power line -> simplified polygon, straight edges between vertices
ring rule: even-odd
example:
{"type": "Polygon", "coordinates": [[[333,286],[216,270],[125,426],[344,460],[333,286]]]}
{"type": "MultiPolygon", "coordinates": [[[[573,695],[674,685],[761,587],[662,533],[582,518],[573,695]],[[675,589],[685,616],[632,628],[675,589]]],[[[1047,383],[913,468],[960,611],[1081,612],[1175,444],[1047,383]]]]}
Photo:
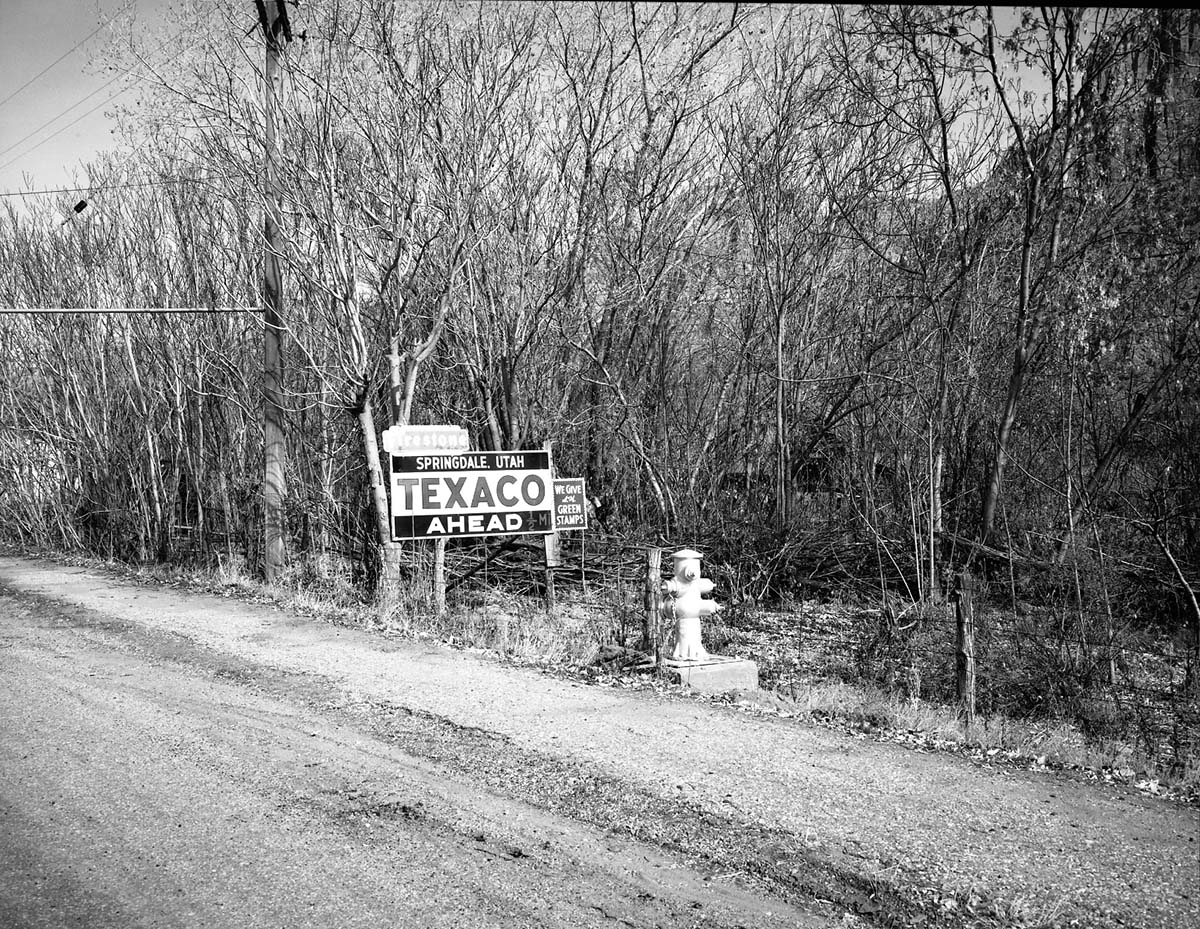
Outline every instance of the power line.
{"type": "Polygon", "coordinates": [[[0,100],[0,108],[7,103],[52,69],[96,35],[132,5],[132,1],[128,3],[105,21],[99,24],[94,30],[15,90],[0,100]]]}
{"type": "MultiPolygon", "coordinates": [[[[125,93],[130,88],[124,88],[111,95],[27,150],[19,153],[0,166],[1,171],[21,158],[30,154],[82,120],[95,111],[125,93]]],[[[29,139],[48,126],[110,85],[114,81],[110,81],[43,124],[12,145],[0,152],[0,157],[29,139]]],[[[127,76],[123,74],[117,78],[127,76]]]]}
{"type": "MultiPolygon", "coordinates": [[[[128,70],[120,73],[73,104],[69,106],[0,152],[0,158],[19,146],[76,108],[123,78],[131,76],[133,72],[128,70]]],[[[110,96],[49,136],[0,166],[1,171],[19,159],[28,155],[89,115],[127,91],[127,87],[110,96]]],[[[146,56],[156,54],[177,38],[172,35],[146,56]]]]}
{"type": "Polygon", "coordinates": [[[87,315],[102,314],[116,314],[125,315],[138,314],[197,313],[201,314],[222,313],[258,312],[258,307],[223,306],[219,307],[133,307],[99,308],[91,307],[69,308],[58,307],[32,308],[0,307],[0,316],[9,315],[54,315],[77,314],[87,315]]]}
{"type": "Polygon", "coordinates": [[[57,188],[26,191],[18,191],[0,192],[0,198],[18,196],[28,196],[64,193],[95,193],[111,190],[157,186],[163,186],[176,183],[202,183],[212,180],[230,179],[234,175],[217,175],[212,177],[200,178],[166,178],[149,181],[108,184],[99,184],[82,187],[57,188]]]}

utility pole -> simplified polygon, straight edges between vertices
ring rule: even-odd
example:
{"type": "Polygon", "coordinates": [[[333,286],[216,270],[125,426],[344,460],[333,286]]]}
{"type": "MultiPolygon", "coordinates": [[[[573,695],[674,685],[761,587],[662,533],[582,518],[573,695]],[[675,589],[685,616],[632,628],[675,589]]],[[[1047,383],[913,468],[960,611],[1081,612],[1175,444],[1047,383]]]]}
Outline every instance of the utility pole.
{"type": "Polygon", "coordinates": [[[283,404],[284,363],[282,346],[283,334],[282,273],[279,258],[279,192],[276,174],[275,105],[275,83],[281,49],[292,37],[285,0],[255,0],[265,39],[264,107],[265,115],[264,197],[265,201],[263,277],[262,296],[264,331],[263,365],[264,375],[263,417],[265,462],[263,488],[264,524],[264,574],[268,584],[275,581],[286,557],[286,527],[284,514],[286,438],[283,404]]]}

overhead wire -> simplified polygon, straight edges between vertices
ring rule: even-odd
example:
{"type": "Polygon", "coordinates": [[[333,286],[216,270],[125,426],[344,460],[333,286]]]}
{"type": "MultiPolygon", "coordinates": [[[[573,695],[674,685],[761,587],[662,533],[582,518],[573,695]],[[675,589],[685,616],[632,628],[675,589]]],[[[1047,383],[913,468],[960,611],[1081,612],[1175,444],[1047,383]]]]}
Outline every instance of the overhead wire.
{"type": "MultiPolygon", "coordinates": [[[[74,109],[104,90],[118,79],[127,76],[127,71],[93,91],[83,98],[45,122],[0,152],[0,158],[35,136],[74,109]]],[[[0,169],[31,153],[102,106],[126,92],[130,88],[124,88],[83,113],[74,120],[25,151],[19,153],[0,167],[0,169]]]]}
{"type": "Polygon", "coordinates": [[[258,306],[62,306],[23,307],[19,306],[0,306],[0,316],[61,316],[65,314],[92,316],[99,313],[133,314],[142,313],[243,313],[258,312],[258,306]]]}
{"type": "MultiPolygon", "coordinates": [[[[119,90],[106,98],[31,147],[17,154],[0,166],[0,170],[31,154],[44,145],[51,141],[63,132],[69,129],[94,112],[128,91],[130,88],[126,87],[119,90]]],[[[26,136],[14,145],[19,145],[60,118],[79,104],[77,103],[26,136]]],[[[79,102],[82,103],[109,85],[106,84],[79,102]]],[[[11,146],[0,153],[1,156],[11,150],[15,146],[11,146]]]]}
{"type": "MultiPolygon", "coordinates": [[[[121,79],[133,76],[133,70],[124,70],[79,100],[67,107],[15,142],[0,151],[0,158],[19,147],[70,112],[97,95],[121,79]]],[[[50,135],[10,159],[0,166],[1,171],[20,159],[30,154],[76,124],[84,118],[131,89],[126,87],[111,95],[50,135]]],[[[178,37],[169,35],[168,37],[146,56],[148,57],[156,54],[178,37]]]]}
{"type": "Polygon", "coordinates": [[[45,195],[63,193],[92,193],[122,189],[161,186],[178,183],[204,183],[209,181],[231,178],[235,175],[217,175],[209,177],[190,177],[162,178],[148,181],[113,183],[102,183],[88,186],[53,188],[24,191],[16,191],[0,192],[0,198],[8,197],[23,196],[45,195]]]}
{"type": "Polygon", "coordinates": [[[132,0],[103,22],[98,25],[95,29],[56,59],[30,78],[23,84],[0,101],[0,108],[6,104],[51,70],[96,35],[119,16],[132,6],[133,0],[132,0]]]}

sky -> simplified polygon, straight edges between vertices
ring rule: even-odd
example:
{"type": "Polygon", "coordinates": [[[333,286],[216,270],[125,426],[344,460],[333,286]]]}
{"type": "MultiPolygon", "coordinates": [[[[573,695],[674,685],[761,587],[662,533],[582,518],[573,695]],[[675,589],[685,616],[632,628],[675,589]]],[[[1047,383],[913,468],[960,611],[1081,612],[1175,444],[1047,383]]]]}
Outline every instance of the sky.
{"type": "Polygon", "coordinates": [[[78,166],[114,144],[114,121],[107,116],[117,104],[136,98],[137,80],[125,71],[107,69],[102,53],[116,30],[142,29],[161,30],[172,0],[0,0],[0,111],[0,192],[68,186],[76,175],[83,178],[78,166]]]}

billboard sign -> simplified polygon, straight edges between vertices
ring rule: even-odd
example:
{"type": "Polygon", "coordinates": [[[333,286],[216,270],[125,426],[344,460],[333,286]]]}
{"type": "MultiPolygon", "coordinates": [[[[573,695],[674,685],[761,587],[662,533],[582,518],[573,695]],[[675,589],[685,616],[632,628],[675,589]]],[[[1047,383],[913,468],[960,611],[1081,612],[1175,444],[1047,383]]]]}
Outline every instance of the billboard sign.
{"type": "Polygon", "coordinates": [[[584,478],[561,478],[554,480],[555,531],[578,530],[587,529],[587,513],[584,478]]]}
{"type": "Polygon", "coordinates": [[[393,537],[397,540],[428,539],[506,534],[542,534],[554,531],[555,500],[550,455],[546,450],[529,451],[391,454],[391,486],[393,537]]]}

